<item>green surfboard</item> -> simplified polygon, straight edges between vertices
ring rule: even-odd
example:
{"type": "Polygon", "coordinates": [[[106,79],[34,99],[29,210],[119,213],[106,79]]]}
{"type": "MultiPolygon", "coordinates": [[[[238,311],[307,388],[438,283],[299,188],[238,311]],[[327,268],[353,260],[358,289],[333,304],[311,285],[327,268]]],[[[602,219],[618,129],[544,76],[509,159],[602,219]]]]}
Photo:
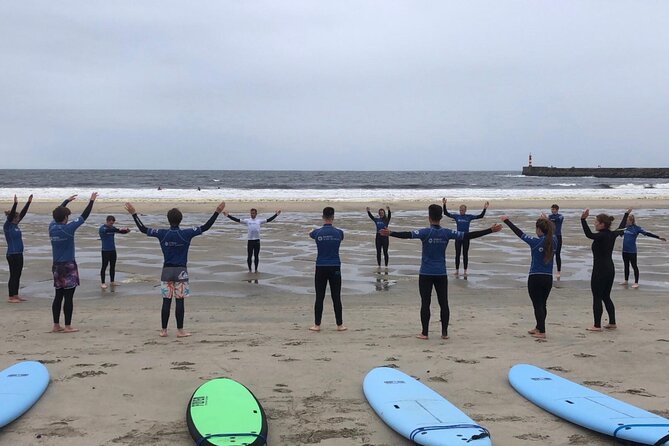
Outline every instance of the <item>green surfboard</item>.
{"type": "Polygon", "coordinates": [[[268,427],[265,412],[251,391],[241,384],[229,378],[217,378],[206,382],[196,389],[191,398],[187,410],[187,422],[189,431],[197,446],[261,446],[266,444],[268,427]]]}

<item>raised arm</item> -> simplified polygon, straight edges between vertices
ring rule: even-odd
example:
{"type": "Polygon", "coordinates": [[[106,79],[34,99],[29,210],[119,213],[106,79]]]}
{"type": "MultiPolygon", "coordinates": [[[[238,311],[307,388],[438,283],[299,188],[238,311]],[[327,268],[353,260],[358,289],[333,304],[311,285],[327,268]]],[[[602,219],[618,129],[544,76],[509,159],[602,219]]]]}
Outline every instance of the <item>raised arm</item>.
{"type": "Polygon", "coordinates": [[[386,216],[386,218],[387,216],[385,224],[389,224],[391,219],[391,210],[389,206],[387,206],[386,209],[387,211],[386,216]]]}
{"type": "Polygon", "coordinates": [[[623,229],[627,226],[627,222],[629,215],[632,211],[632,209],[630,208],[628,209],[627,209],[620,224],[617,229],[623,229]]]}
{"type": "Polygon", "coordinates": [[[371,220],[375,222],[376,220],[371,211],[370,207],[366,207],[366,210],[368,215],[371,220]]]}
{"type": "Polygon", "coordinates": [[[19,215],[19,222],[24,218],[28,211],[28,210],[33,198],[33,195],[31,194],[28,199],[28,200],[21,211],[19,215]]]}
{"type": "Polygon", "coordinates": [[[82,220],[86,220],[90,214],[92,210],[95,201],[99,193],[95,192],[94,191],[91,195],[89,202],[87,206],[84,210],[81,215],[82,220]]]}
{"type": "Polygon", "coordinates": [[[581,223],[585,236],[590,239],[594,239],[595,237],[588,224],[586,219],[588,218],[589,214],[589,209],[585,209],[582,214],[581,217],[581,223]]]}
{"type": "Polygon", "coordinates": [[[281,214],[281,210],[277,210],[274,215],[268,218],[267,221],[267,222],[271,222],[272,221],[281,214]]]}
{"type": "Polygon", "coordinates": [[[134,221],[138,228],[142,233],[146,234],[148,230],[141,221],[138,216],[136,210],[132,204],[128,202],[126,202],[124,206],[128,213],[132,215],[134,221]]]}
{"type": "Polygon", "coordinates": [[[224,211],[225,206],[225,202],[223,200],[217,207],[216,209],[210,218],[205,224],[200,227],[201,231],[201,232],[205,232],[210,229],[220,214],[220,213],[224,211]]]}
{"type": "Polygon", "coordinates": [[[445,216],[450,218],[454,218],[454,216],[448,212],[446,205],[447,204],[447,200],[444,196],[444,198],[442,198],[442,202],[443,212],[445,216]]]}
{"type": "Polygon", "coordinates": [[[16,213],[17,205],[18,207],[18,200],[16,196],[16,194],[14,197],[14,201],[11,209],[7,214],[7,222],[11,222],[14,218],[16,213]]]}
{"type": "Polygon", "coordinates": [[[68,204],[73,201],[77,198],[77,194],[75,194],[65,199],[61,204],[62,207],[67,207],[68,204]]]}
{"type": "Polygon", "coordinates": [[[500,217],[500,218],[504,224],[505,223],[519,238],[523,238],[524,232],[514,225],[506,215],[500,217]]]}
{"type": "Polygon", "coordinates": [[[489,203],[487,200],[484,205],[484,207],[481,213],[473,218],[474,219],[480,219],[484,217],[487,209],[489,207],[489,203]]]}
{"type": "Polygon", "coordinates": [[[236,223],[241,223],[241,221],[240,219],[235,217],[231,215],[226,211],[224,211],[223,214],[228,218],[233,221],[238,222],[236,223]]]}

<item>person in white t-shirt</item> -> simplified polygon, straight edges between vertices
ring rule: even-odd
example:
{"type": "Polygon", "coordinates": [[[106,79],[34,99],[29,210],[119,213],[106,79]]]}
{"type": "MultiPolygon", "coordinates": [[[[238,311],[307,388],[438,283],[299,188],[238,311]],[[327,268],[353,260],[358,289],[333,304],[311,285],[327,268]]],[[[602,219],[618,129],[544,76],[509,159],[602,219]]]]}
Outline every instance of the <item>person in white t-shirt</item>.
{"type": "Polygon", "coordinates": [[[266,219],[257,219],[257,209],[253,208],[250,211],[250,218],[240,219],[228,214],[228,212],[224,210],[223,214],[230,219],[236,222],[246,225],[248,230],[247,239],[247,259],[248,271],[252,273],[252,258],[253,262],[254,270],[257,274],[259,261],[260,241],[260,225],[274,220],[277,216],[281,214],[281,210],[277,210],[275,214],[266,219]]]}

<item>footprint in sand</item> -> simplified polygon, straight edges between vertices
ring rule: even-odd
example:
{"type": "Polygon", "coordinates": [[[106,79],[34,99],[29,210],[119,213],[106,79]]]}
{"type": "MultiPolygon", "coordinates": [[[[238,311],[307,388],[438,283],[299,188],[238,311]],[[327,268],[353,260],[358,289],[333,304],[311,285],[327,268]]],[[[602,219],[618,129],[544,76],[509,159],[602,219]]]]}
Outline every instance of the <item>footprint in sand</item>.
{"type": "Polygon", "coordinates": [[[77,373],[76,373],[68,377],[67,379],[78,378],[85,378],[89,377],[102,375],[106,375],[107,373],[103,371],[99,371],[87,370],[89,371],[85,371],[77,373]]]}
{"type": "Polygon", "coordinates": [[[287,388],[288,386],[284,384],[276,384],[274,389],[273,390],[274,392],[279,393],[292,393],[292,390],[291,390],[287,388]]]}
{"type": "Polygon", "coordinates": [[[597,356],[595,355],[585,353],[578,353],[573,355],[578,358],[593,358],[597,356]]]}

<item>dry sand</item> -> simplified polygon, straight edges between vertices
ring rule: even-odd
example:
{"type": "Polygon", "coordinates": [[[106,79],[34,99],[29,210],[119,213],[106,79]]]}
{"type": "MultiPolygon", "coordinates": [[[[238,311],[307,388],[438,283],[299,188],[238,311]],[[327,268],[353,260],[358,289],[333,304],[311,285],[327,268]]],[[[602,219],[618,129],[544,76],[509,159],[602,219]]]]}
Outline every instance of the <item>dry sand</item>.
{"type": "MultiPolygon", "coordinates": [[[[669,236],[668,202],[560,202],[565,217],[562,281],[556,283],[549,299],[548,342],[538,342],[525,333],[534,323],[526,286],[530,249],[507,229],[472,242],[468,280],[449,278],[450,340],[442,341],[437,335],[438,307],[434,298],[430,340],[415,339],[420,328],[417,275],[420,259],[419,241],[390,239],[390,268],[378,272],[374,256],[373,224],[364,213],[365,203],[338,203],[335,224],[347,233],[342,248],[344,321],[350,330],[336,333],[331,302],[326,298],[322,333],[307,330],[313,322],[313,269],[316,245],[305,234],[318,224],[323,203],[227,203],[231,214],[243,217],[254,204],[264,218],[280,208],[285,212],[275,221],[263,226],[260,274],[246,273],[244,227],[221,216],[211,231],[194,240],[189,257],[192,296],[186,302],[186,326],[194,336],[177,340],[172,318],[169,338],[158,338],[161,299],[157,288],[162,258],[157,242],[136,231],[118,238],[117,280],[123,284],[113,291],[99,289],[99,243],[96,230],[109,212],[117,217],[117,226],[134,226],[119,202],[99,201],[87,223],[77,232],[77,256],[83,284],[76,291],[73,324],[82,331],[74,334],[51,334],[50,249],[46,229],[53,203],[35,203],[22,225],[26,250],[21,294],[30,300],[21,304],[1,303],[0,369],[22,360],[41,360],[49,369],[52,381],[44,396],[26,415],[0,431],[0,444],[29,445],[191,445],[184,414],[191,393],[206,379],[223,376],[234,378],[251,388],[269,416],[269,445],[410,445],[391,430],[369,408],[361,389],[363,376],[376,365],[397,367],[433,388],[491,431],[494,445],[615,445],[610,439],[559,420],[523,399],[507,383],[508,368],[517,363],[532,363],[663,416],[669,416],[667,292],[669,288],[669,255],[666,242],[640,237],[641,288],[634,290],[615,285],[613,295],[620,328],[615,332],[589,333],[583,329],[592,324],[589,241],[583,236],[578,218],[583,207],[620,216],[625,207],[635,207],[639,225],[656,234],[669,236]]],[[[486,228],[505,214],[528,233],[539,210],[548,210],[550,202],[494,201],[485,219],[473,222],[472,229],[486,228]]],[[[426,203],[392,203],[392,229],[405,230],[426,226],[426,203]]],[[[177,203],[186,213],[183,226],[202,225],[217,203],[177,203]]],[[[176,203],[135,203],[146,224],[165,226],[164,212],[176,203]]],[[[618,282],[623,276],[619,242],[614,253],[618,282]]],[[[84,199],[71,205],[75,216],[85,207],[84,199]]],[[[453,246],[448,247],[447,266],[453,271],[453,246]]],[[[471,212],[478,212],[482,203],[469,203],[471,212]]],[[[3,283],[7,277],[7,264],[0,268],[3,283]]],[[[373,209],[389,203],[369,203],[373,209]]]]}

